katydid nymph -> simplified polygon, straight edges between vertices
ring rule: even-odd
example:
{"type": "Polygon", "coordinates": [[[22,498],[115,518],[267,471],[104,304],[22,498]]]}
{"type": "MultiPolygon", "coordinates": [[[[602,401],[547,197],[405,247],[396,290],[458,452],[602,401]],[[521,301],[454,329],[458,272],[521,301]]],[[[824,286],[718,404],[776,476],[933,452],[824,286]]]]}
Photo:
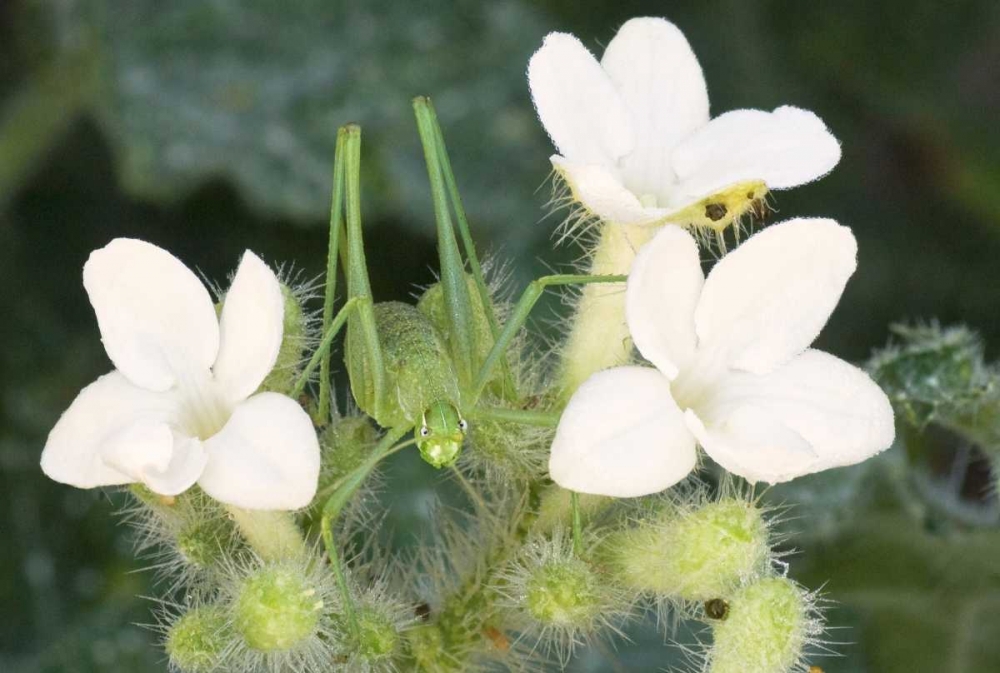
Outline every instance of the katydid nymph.
{"type": "Polygon", "coordinates": [[[384,372],[384,386],[381,400],[375,398],[367,345],[363,343],[363,333],[349,322],[345,356],[353,394],[360,409],[371,416],[378,424],[389,428],[416,427],[415,441],[423,459],[436,468],[451,466],[458,459],[468,426],[459,409],[461,405],[457,375],[443,338],[431,320],[414,306],[397,301],[374,304],[373,311],[380,342],[384,372]]]}
{"type": "Polygon", "coordinates": [[[509,348],[547,286],[593,283],[623,283],[623,276],[553,275],[532,281],[501,326],[470,236],[469,227],[432,104],[422,96],[413,101],[434,203],[440,268],[439,282],[426,291],[416,306],[395,302],[373,303],[362,236],[360,205],[360,128],[354,124],[341,128],[337,138],[323,322],[323,338],[291,394],[298,395],[317,366],[320,370],[320,393],[315,418],[320,426],[330,419],[331,400],[330,349],[335,336],[346,323],[345,360],[355,404],[386,430],[368,458],[330,487],[321,520],[324,543],[344,597],[345,613],[353,629],[357,626],[333,534],[333,523],[350,497],[383,458],[414,443],[425,461],[438,469],[455,466],[472,423],[481,418],[502,423],[555,427],[559,412],[531,408],[518,389],[506,356],[509,348]],[[347,299],[338,312],[333,311],[338,262],[345,264],[347,299]],[[411,431],[414,439],[399,443],[411,431]]]}

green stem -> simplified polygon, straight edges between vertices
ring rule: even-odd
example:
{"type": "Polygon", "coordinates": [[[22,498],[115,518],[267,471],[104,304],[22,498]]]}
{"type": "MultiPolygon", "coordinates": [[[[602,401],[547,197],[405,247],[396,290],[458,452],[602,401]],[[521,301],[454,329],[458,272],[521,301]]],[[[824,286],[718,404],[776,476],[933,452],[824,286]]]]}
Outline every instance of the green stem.
{"type": "Polygon", "coordinates": [[[524,425],[555,428],[562,414],[542,411],[535,411],[494,407],[474,407],[468,414],[474,420],[478,419],[518,423],[524,425]]]}
{"type": "MultiPolygon", "coordinates": [[[[294,399],[301,395],[311,375],[319,364],[329,367],[329,355],[333,340],[345,323],[351,311],[355,309],[358,304],[363,302],[362,298],[353,297],[348,299],[334,318],[325,329],[324,337],[308,362],[289,394],[294,399]]],[[[329,372],[321,379],[321,396],[323,381],[329,382],[329,372]]],[[[327,415],[320,411],[319,418],[325,421],[327,415]]]]}
{"type": "MultiPolygon", "coordinates": [[[[344,178],[345,168],[344,147],[347,134],[346,129],[339,129],[337,137],[334,164],[327,265],[323,312],[322,334],[329,335],[331,323],[334,319],[333,312],[337,279],[340,234],[343,224],[344,178]]],[[[329,343],[324,351],[321,346],[317,353],[322,352],[320,372],[320,386],[317,415],[324,425],[329,419],[331,396],[331,361],[329,343]]],[[[300,390],[291,396],[297,397],[300,390]]]]}
{"type": "Polygon", "coordinates": [[[488,511],[487,504],[477,491],[473,488],[472,484],[468,481],[458,468],[453,466],[451,469],[454,476],[470,501],[475,506],[478,513],[482,513],[488,511]]]}
{"type": "MultiPolygon", "coordinates": [[[[628,363],[632,356],[632,341],[625,317],[625,292],[609,292],[598,285],[584,288],[577,304],[569,333],[562,351],[562,362],[557,383],[564,402],[592,374],[603,369],[628,363]]],[[[658,231],[658,227],[604,223],[599,241],[591,253],[589,275],[628,274],[638,250],[658,231]]]]}
{"type": "Polygon", "coordinates": [[[264,560],[279,560],[304,556],[307,552],[305,541],[291,513],[280,511],[249,510],[227,505],[227,510],[245,540],[264,560]]]}
{"type": "Polygon", "coordinates": [[[393,444],[413,428],[402,428],[390,429],[375,446],[370,457],[343,480],[324,506],[321,521],[321,532],[333,572],[342,596],[342,606],[353,636],[357,639],[360,634],[360,628],[352,599],[333,532],[333,524],[350,498],[378,464],[382,460],[393,452],[393,444]]]}
{"type": "Polygon", "coordinates": [[[547,287],[578,284],[622,283],[628,278],[623,275],[583,275],[564,274],[543,277],[532,281],[522,294],[501,333],[482,366],[475,381],[470,402],[473,406],[481,395],[493,368],[506,350],[526,321],[532,309],[547,287]]]}

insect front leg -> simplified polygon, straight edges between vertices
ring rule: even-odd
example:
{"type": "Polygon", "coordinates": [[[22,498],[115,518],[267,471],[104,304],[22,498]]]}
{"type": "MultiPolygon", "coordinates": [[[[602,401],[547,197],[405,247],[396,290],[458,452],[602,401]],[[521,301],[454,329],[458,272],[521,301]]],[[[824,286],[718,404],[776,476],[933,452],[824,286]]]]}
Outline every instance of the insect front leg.
{"type": "Polygon", "coordinates": [[[623,275],[589,275],[561,274],[542,277],[531,282],[522,294],[485,361],[479,370],[472,389],[470,404],[474,406],[479,399],[493,369],[504,355],[516,336],[527,320],[533,308],[546,289],[553,286],[576,285],[583,285],[599,283],[624,283],[628,277],[623,275]]]}

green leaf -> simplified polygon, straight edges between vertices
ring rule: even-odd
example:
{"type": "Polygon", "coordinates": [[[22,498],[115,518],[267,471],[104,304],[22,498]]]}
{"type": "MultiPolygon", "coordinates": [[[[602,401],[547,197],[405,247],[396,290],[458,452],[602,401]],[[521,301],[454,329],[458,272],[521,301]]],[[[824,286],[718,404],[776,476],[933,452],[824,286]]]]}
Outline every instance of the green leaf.
{"type": "Polygon", "coordinates": [[[328,210],[336,128],[351,121],[364,126],[368,140],[362,182],[371,201],[365,211],[375,218],[430,213],[426,181],[409,102],[414,95],[435,96],[447,134],[463,151],[457,155],[455,168],[470,203],[489,203],[490,223],[507,225],[512,217],[537,219],[536,204],[524,202],[545,176],[547,146],[529,102],[523,67],[544,32],[536,12],[517,0],[499,0],[489,3],[430,0],[417,6],[392,0],[337,1],[209,3],[187,0],[166,3],[138,0],[109,13],[106,30],[115,93],[106,103],[104,119],[119,148],[125,185],[140,195],[168,200],[182,195],[209,177],[221,177],[234,181],[244,198],[267,213],[319,221],[328,210]],[[524,165],[540,167],[538,171],[523,171],[524,165]]]}

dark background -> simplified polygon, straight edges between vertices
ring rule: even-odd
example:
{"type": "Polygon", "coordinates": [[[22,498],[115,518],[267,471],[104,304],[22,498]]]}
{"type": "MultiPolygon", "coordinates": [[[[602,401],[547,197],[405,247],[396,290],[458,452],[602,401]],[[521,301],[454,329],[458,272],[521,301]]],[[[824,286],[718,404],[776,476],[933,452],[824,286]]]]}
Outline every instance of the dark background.
{"type": "MultiPolygon", "coordinates": [[[[432,279],[435,257],[430,200],[408,99],[420,93],[434,97],[480,246],[511,265],[514,287],[578,256],[571,246],[552,249],[555,218],[544,219],[550,145],[533,114],[524,74],[528,58],[551,29],[573,32],[598,54],[624,20],[641,15],[666,16],[684,30],[702,62],[715,115],[734,108],[792,104],[816,111],[843,142],[844,157],[834,173],[817,183],[777,195],[778,218],[822,214],[852,227],[860,243],[859,268],[818,346],[857,361],[886,342],[890,322],[919,318],[966,324],[982,333],[989,354],[1000,341],[1000,3],[914,0],[644,2],[377,0],[370,2],[151,2],[5,0],[0,12],[0,671],[144,671],[165,669],[162,652],[149,646],[150,602],[135,595],[156,595],[132,554],[130,534],[113,515],[118,497],[52,484],[37,467],[47,432],[81,387],[109,369],[80,273],[89,252],[117,236],[138,236],[168,249],[210,279],[224,280],[246,247],[313,278],[323,269],[329,177],[336,126],[354,120],[365,128],[363,183],[370,268],[377,299],[402,298],[432,279]]],[[[781,493],[781,500],[798,504],[792,573],[830,598],[831,640],[845,657],[821,662],[826,671],[1000,671],[1000,552],[994,516],[982,527],[928,525],[924,503],[896,491],[906,464],[895,451],[871,465],[805,481],[781,493]]],[[[638,630],[636,644],[618,643],[621,671],[666,668],[672,660],[653,633],[638,630]]],[[[396,496],[396,525],[414,518],[406,509],[424,486],[410,484],[396,496]]],[[[606,654],[594,653],[575,670],[613,670],[606,654]]],[[[997,502],[979,486],[970,499],[990,512],[997,502]]],[[[393,472],[424,475],[419,465],[405,458],[393,472]]]]}

